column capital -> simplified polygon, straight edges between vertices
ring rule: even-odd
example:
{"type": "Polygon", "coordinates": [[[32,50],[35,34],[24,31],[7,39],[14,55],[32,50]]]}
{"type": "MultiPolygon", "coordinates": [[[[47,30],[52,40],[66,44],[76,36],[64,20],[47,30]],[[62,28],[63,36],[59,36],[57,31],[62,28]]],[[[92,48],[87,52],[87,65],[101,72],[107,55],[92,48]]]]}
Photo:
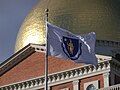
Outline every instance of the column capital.
{"type": "Polygon", "coordinates": [[[79,80],[74,80],[73,83],[75,85],[77,85],[79,82],[79,80]]]}
{"type": "Polygon", "coordinates": [[[107,77],[111,74],[108,72],[104,73],[103,72],[103,77],[107,77]]]}

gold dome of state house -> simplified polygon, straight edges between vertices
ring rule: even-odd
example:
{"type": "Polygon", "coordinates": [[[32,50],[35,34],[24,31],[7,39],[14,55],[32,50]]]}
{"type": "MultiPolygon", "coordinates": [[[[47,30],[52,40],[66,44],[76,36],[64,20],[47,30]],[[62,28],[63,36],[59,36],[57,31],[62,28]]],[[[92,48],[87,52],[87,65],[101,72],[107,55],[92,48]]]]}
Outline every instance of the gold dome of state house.
{"type": "Polygon", "coordinates": [[[45,10],[47,7],[48,5],[49,13],[49,22],[60,27],[70,31],[76,34],[83,34],[91,32],[95,32],[97,36],[97,39],[104,40],[120,41],[120,0],[41,0],[33,9],[28,15],[25,19],[19,31],[16,42],[15,51],[17,51],[19,50],[29,43],[41,44],[45,44],[45,10]]]}

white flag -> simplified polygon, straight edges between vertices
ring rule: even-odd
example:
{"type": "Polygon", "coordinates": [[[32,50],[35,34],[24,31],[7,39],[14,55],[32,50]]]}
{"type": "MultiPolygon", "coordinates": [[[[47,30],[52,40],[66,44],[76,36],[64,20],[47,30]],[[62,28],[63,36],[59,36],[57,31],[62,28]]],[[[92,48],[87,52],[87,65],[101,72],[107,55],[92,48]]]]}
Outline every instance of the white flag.
{"type": "Polygon", "coordinates": [[[97,63],[97,61],[94,50],[95,46],[96,37],[95,33],[92,32],[92,33],[80,35],[76,35],[68,31],[51,24],[48,21],[47,23],[47,42],[48,42],[47,44],[48,48],[47,52],[49,56],[54,56],[59,58],[70,59],[77,63],[93,64],[96,65],[97,63]]]}

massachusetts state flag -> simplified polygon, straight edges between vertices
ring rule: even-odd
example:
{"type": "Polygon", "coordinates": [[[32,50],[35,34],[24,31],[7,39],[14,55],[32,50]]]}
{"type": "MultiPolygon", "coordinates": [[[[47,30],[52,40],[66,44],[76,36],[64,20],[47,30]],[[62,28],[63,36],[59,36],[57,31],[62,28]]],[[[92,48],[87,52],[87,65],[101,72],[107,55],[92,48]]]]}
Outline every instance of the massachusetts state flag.
{"type": "Polygon", "coordinates": [[[96,65],[97,63],[97,61],[94,50],[95,46],[96,36],[94,32],[86,34],[80,35],[76,35],[68,31],[51,24],[48,21],[47,24],[47,50],[48,48],[47,52],[49,56],[54,56],[59,58],[70,59],[77,63],[93,64],[96,65]]]}

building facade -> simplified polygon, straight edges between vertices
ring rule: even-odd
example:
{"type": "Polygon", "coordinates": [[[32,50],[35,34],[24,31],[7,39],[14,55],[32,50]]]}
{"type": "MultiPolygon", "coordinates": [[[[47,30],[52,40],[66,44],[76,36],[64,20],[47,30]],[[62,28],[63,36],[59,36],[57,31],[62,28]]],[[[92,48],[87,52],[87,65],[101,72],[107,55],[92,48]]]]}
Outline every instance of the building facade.
{"type": "Polygon", "coordinates": [[[45,29],[46,25],[45,20],[45,9],[49,8],[49,22],[59,27],[63,28],[72,32],[78,35],[81,34],[85,34],[91,32],[95,32],[97,36],[95,51],[99,63],[96,66],[79,63],[75,63],[71,60],[60,59],[53,57],[49,57],[48,73],[49,71],[48,82],[49,90],[94,90],[98,89],[103,90],[120,90],[120,0],[50,0],[40,0],[40,3],[37,4],[25,19],[18,33],[16,40],[15,51],[16,53],[6,60],[0,65],[0,90],[44,90],[45,84],[45,52],[46,34],[45,29]]]}
{"type": "MultiPolygon", "coordinates": [[[[82,64],[78,63],[74,63],[74,62],[70,60],[60,59],[53,57],[49,57],[49,66],[48,64],[49,71],[48,69],[49,74],[48,78],[49,90],[94,90],[104,88],[110,88],[110,86],[114,85],[118,85],[114,88],[119,88],[118,90],[120,89],[120,85],[119,86],[120,80],[120,63],[118,59],[119,58],[113,57],[115,56],[99,55],[98,54],[96,55],[99,62],[97,66],[82,64]]],[[[0,82],[0,89],[3,90],[44,90],[45,84],[45,47],[44,45],[34,44],[30,44],[28,45],[16,53],[7,60],[1,64],[0,69],[0,73],[1,77],[0,82]]],[[[118,48],[119,46],[120,48],[120,43],[111,43],[118,48]]],[[[110,46],[111,42],[109,42],[109,45],[107,44],[108,48],[110,46]]],[[[100,44],[99,40],[98,42],[97,40],[97,44],[100,44]]],[[[108,43],[104,41],[104,44],[108,43]]],[[[111,89],[106,89],[109,90],[111,89]]]]}

